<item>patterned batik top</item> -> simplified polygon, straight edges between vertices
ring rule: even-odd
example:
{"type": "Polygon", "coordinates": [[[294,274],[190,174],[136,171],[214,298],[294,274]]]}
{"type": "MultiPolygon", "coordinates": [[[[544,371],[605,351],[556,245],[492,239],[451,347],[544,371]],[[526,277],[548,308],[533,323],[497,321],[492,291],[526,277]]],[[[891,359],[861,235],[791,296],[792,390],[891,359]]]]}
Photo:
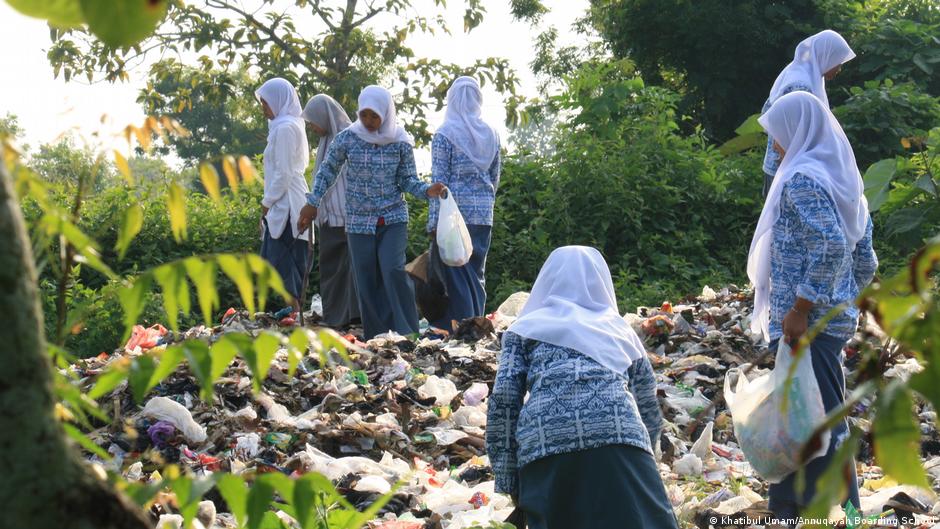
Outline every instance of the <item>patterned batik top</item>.
{"type": "Polygon", "coordinates": [[[515,495],[518,491],[518,470],[528,463],[547,456],[618,444],[631,445],[652,453],[661,431],[662,415],[656,396],[655,377],[647,357],[633,362],[626,375],[618,375],[587,356],[572,349],[524,338],[512,332],[503,334],[499,368],[489,401],[486,434],[486,449],[496,476],[496,491],[515,495]]]}
{"type": "MultiPolygon", "coordinates": [[[[432,181],[445,184],[453,195],[466,224],[492,226],[495,198],[499,182],[501,167],[501,158],[498,150],[488,171],[483,171],[446,137],[440,134],[435,134],[432,141],[432,181]]],[[[428,219],[428,231],[436,231],[440,206],[440,200],[431,200],[428,219]]]]}
{"type": "Polygon", "coordinates": [[[346,232],[357,234],[374,234],[380,218],[387,224],[408,223],[408,210],[403,195],[403,191],[424,199],[430,184],[420,180],[417,176],[412,146],[404,142],[397,142],[382,146],[364,141],[348,129],[336,135],[314,179],[314,189],[307,197],[307,202],[318,208],[325,193],[333,184],[343,164],[347,166],[346,187],[346,232]]]}
{"type": "MultiPolygon", "coordinates": [[[[768,135],[768,140],[763,165],[763,169],[766,174],[773,176],[779,167],[781,159],[779,155],[773,148],[774,139],[768,135]]],[[[796,83],[785,88],[781,96],[798,91],[802,91],[811,92],[810,88],[802,84],[796,83]]],[[[760,114],[766,113],[772,105],[772,101],[768,99],[765,103],[760,114]]]]}
{"type": "Polygon", "coordinates": [[[798,296],[815,303],[808,318],[811,327],[837,305],[848,302],[851,306],[830,321],[823,332],[828,335],[848,340],[856,333],[859,311],[851,303],[874,276],[878,263],[872,244],[872,223],[870,217],[864,235],[854,248],[849,248],[834,202],[822,186],[812,178],[797,172],[782,188],[780,202],[780,216],[772,228],[773,238],[771,249],[771,299],[769,331],[771,340],[782,337],[782,321],[798,296]]]}

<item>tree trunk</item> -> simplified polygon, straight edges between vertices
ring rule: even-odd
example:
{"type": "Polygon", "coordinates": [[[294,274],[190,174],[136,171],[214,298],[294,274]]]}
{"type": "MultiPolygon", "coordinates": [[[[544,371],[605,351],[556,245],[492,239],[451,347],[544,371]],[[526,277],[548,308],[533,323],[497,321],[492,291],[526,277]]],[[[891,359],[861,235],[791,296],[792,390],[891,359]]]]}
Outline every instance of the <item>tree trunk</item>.
{"type": "Polygon", "coordinates": [[[0,159],[0,316],[3,320],[0,330],[0,527],[46,529],[150,529],[151,525],[141,510],[94,475],[68,440],[54,415],[55,402],[49,358],[46,349],[37,292],[37,279],[20,209],[5,162],[0,159]]]}

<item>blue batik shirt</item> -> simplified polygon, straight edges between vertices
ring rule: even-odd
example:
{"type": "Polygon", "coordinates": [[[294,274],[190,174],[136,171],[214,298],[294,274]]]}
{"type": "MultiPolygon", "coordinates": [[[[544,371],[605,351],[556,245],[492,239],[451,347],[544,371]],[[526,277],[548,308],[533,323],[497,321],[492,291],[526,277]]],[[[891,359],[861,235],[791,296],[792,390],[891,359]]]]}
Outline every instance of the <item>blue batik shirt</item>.
{"type": "MultiPolygon", "coordinates": [[[[768,135],[768,140],[763,165],[763,169],[765,173],[771,176],[775,175],[781,161],[779,154],[773,148],[774,139],[768,135]]],[[[810,88],[800,83],[795,83],[786,87],[781,95],[781,97],[792,92],[801,91],[811,92],[810,88]]],[[[772,101],[768,99],[763,106],[761,113],[762,115],[768,111],[772,105],[772,101]]]]}
{"type": "Polygon", "coordinates": [[[315,177],[313,191],[307,195],[307,202],[318,208],[326,191],[332,186],[344,162],[347,166],[346,195],[346,232],[357,234],[375,234],[380,217],[385,224],[408,223],[408,210],[403,195],[403,191],[426,200],[429,184],[418,179],[412,146],[404,142],[397,142],[382,146],[364,141],[348,128],[336,135],[315,177]]]}
{"type": "MultiPolygon", "coordinates": [[[[444,183],[453,195],[466,224],[492,226],[495,198],[499,182],[501,166],[500,154],[498,150],[492,163],[487,171],[483,171],[467,157],[461,149],[455,147],[448,138],[440,134],[435,134],[432,141],[432,181],[444,183]]],[[[428,231],[436,230],[440,205],[440,201],[432,199],[429,210],[428,231]]]]}
{"type": "Polygon", "coordinates": [[[503,336],[498,372],[488,404],[486,436],[486,449],[496,476],[495,491],[511,494],[518,494],[518,470],[528,463],[547,456],[618,444],[630,445],[652,453],[654,444],[658,442],[662,424],[662,416],[656,396],[655,376],[647,357],[633,362],[626,375],[618,375],[585,355],[571,349],[525,338],[508,331],[503,336]]]}
{"type": "Polygon", "coordinates": [[[833,200],[822,186],[812,178],[797,172],[782,188],[780,200],[780,215],[772,230],[770,295],[771,299],[769,331],[771,340],[782,337],[782,321],[798,296],[814,303],[808,319],[811,327],[837,305],[849,303],[849,307],[830,321],[823,332],[828,335],[847,340],[856,333],[859,312],[852,302],[871,281],[878,266],[877,258],[872,246],[872,223],[870,217],[863,237],[853,249],[849,247],[833,200]]]}

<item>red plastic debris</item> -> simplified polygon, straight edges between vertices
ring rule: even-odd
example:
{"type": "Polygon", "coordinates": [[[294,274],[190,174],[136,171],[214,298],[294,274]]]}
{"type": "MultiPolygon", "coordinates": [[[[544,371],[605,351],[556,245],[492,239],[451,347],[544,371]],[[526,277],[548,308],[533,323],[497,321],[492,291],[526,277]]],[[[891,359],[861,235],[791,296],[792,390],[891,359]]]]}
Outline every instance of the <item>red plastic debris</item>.
{"type": "Polygon", "coordinates": [[[221,319],[221,324],[225,324],[228,319],[236,314],[238,312],[233,308],[229,308],[224,314],[222,318],[221,319]]]}
{"type": "Polygon", "coordinates": [[[126,352],[130,353],[139,346],[143,351],[157,346],[161,338],[167,334],[168,330],[159,323],[149,328],[145,328],[140,325],[134,325],[131,336],[124,348],[126,352]]]}

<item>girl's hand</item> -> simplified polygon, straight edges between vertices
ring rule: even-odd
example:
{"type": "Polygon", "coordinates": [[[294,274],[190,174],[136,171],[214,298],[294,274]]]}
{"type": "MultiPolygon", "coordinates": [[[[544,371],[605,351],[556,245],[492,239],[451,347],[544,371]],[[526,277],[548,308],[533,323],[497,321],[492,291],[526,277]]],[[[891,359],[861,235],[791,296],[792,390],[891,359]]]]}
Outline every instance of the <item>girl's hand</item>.
{"type": "Polygon", "coordinates": [[[298,222],[298,230],[301,234],[305,233],[307,229],[309,229],[312,223],[316,218],[318,214],[318,210],[316,207],[306,203],[300,212],[298,222]]]}
{"type": "Polygon", "coordinates": [[[426,195],[430,198],[440,198],[448,191],[446,186],[442,183],[438,182],[433,184],[428,190],[426,195]]]}
{"type": "Polygon", "coordinates": [[[795,355],[797,344],[801,337],[807,332],[808,326],[808,316],[814,304],[808,300],[798,297],[790,311],[786,314],[782,323],[783,329],[783,338],[793,349],[795,355]]]}

